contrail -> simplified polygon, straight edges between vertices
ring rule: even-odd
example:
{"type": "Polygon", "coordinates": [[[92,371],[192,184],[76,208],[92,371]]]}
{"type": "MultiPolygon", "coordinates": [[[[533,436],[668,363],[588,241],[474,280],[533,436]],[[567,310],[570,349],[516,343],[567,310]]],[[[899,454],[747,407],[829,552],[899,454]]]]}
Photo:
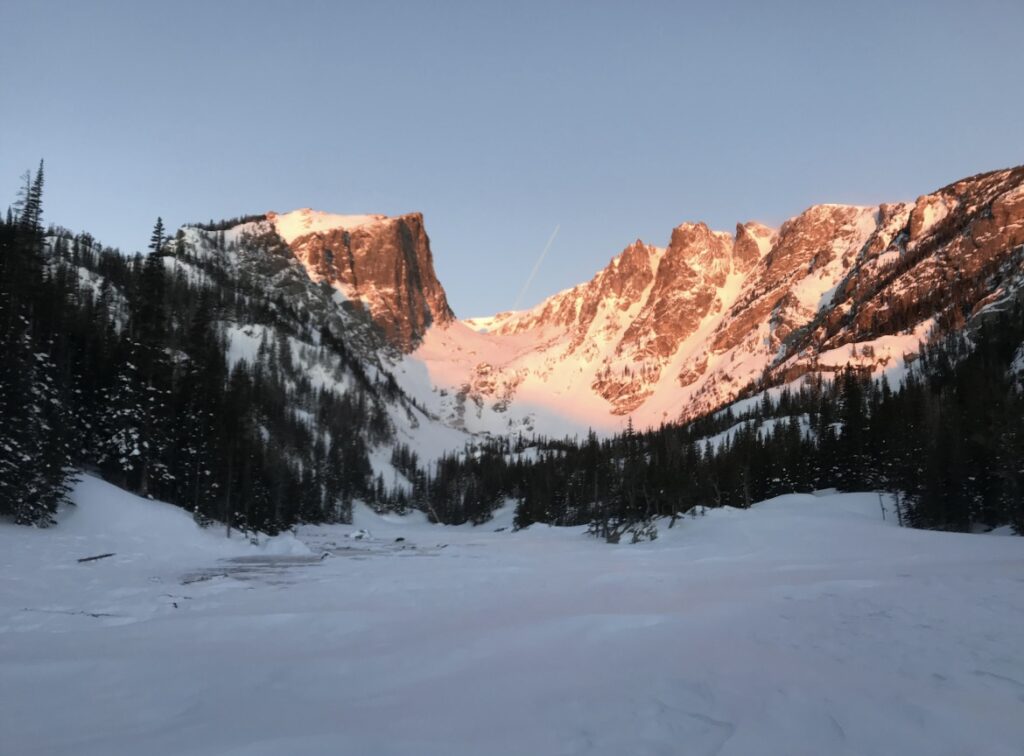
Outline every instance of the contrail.
{"type": "Polygon", "coordinates": [[[560,228],[560,224],[557,224],[553,232],[547,242],[540,256],[536,262],[528,278],[514,303],[513,310],[518,310],[521,302],[536,275],[548,252],[560,228]]]}

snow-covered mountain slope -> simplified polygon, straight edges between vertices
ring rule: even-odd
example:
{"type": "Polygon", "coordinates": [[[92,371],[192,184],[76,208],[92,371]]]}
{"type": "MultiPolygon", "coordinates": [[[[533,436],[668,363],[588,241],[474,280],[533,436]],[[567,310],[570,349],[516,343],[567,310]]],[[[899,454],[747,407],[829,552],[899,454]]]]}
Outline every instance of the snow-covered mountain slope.
{"type": "Polygon", "coordinates": [[[713,231],[701,223],[677,226],[664,250],[638,241],[614,258],[592,280],[551,297],[530,310],[437,324],[394,372],[400,383],[434,412],[459,427],[496,432],[527,430],[556,434],[593,428],[611,430],[623,427],[628,416],[638,428],[697,416],[721,407],[752,388],[788,382],[807,373],[830,374],[849,365],[897,378],[925,340],[945,329],[955,329],[1021,283],[1024,236],[1024,167],[967,178],[913,202],[864,207],[816,205],[773,230],[756,223],[739,224],[734,234],[713,231]]]}
{"type": "MultiPolygon", "coordinates": [[[[406,270],[421,257],[433,277],[425,235],[420,246],[397,248],[423,231],[417,215],[388,220],[382,216],[326,216],[300,211],[286,215],[252,219],[218,231],[192,225],[183,228],[179,253],[165,259],[168,271],[214,287],[227,287],[253,305],[238,310],[263,312],[258,320],[223,319],[218,325],[227,341],[229,368],[244,360],[252,367],[271,355],[290,370],[296,383],[341,396],[358,389],[368,399],[382,426],[369,441],[371,466],[388,487],[406,488],[407,480],[390,465],[391,448],[400,444],[408,447],[426,462],[446,451],[463,448],[470,438],[464,431],[445,424],[425,411],[394,382],[388,368],[401,357],[401,341],[413,332],[412,320],[397,321],[393,331],[383,327],[381,320],[400,308],[399,299],[382,298],[376,306],[357,298],[369,292],[385,292],[384,284],[376,285],[372,273],[390,265],[392,272],[406,270]],[[324,234],[343,234],[350,249],[348,271],[363,281],[362,288],[350,286],[343,275],[340,279],[319,246],[324,234]],[[362,227],[364,236],[352,235],[362,227]],[[291,247],[283,237],[292,238],[291,247]]],[[[448,312],[441,293],[440,319],[448,312]]],[[[302,415],[302,406],[291,408],[302,415]]],[[[309,425],[318,422],[310,414],[309,425]]]]}
{"type": "Polygon", "coordinates": [[[356,506],[353,526],[301,527],[302,548],[291,534],[259,546],[196,527],[188,513],[86,479],[74,493],[78,506],[47,531],[0,525],[0,754],[258,755],[383,754],[461,755],[582,754],[604,756],[672,754],[861,756],[959,754],[1018,755],[1023,741],[1020,566],[1024,542],[1018,538],[911,530],[883,521],[878,494],[787,495],[743,510],[720,509],[661,528],[656,542],[613,547],[570,529],[535,526],[523,531],[427,525],[421,512],[402,519],[356,506]],[[87,564],[75,559],[110,551],[117,556],[87,564]]]}
{"type": "MultiPolygon", "coordinates": [[[[728,404],[755,389],[784,384],[808,374],[829,375],[850,365],[899,380],[921,343],[948,329],[963,328],[977,314],[995,305],[1024,283],[1024,167],[977,175],[921,197],[917,201],[862,207],[818,204],[773,229],[755,222],[740,223],[732,234],[687,222],[674,229],[665,248],[635,241],[590,280],[525,310],[456,321],[437,278],[422,216],[332,215],[307,209],[265,217],[224,231],[221,247],[246,237],[250,248],[257,250],[236,272],[268,286],[298,310],[307,312],[311,323],[329,325],[374,373],[391,377],[425,416],[452,429],[471,432],[564,434],[690,419],[728,404]],[[257,259],[260,249],[271,250],[270,261],[257,259]],[[253,238],[277,240],[252,248],[253,238]]],[[[199,229],[187,229],[189,241],[202,248],[199,229]]],[[[465,437],[453,436],[443,442],[460,446],[465,437]]]]}

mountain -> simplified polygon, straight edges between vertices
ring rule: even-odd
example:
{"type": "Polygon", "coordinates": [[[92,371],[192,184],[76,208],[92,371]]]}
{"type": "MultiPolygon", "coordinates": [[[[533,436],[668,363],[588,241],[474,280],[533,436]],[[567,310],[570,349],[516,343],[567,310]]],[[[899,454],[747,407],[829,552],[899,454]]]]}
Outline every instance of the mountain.
{"type": "Polygon", "coordinates": [[[128,256],[58,227],[43,228],[36,214],[0,222],[0,336],[4,356],[0,378],[0,512],[26,524],[51,524],[65,499],[74,470],[90,470],[122,488],[187,507],[201,523],[218,519],[230,527],[276,531],[297,521],[346,518],[353,499],[402,510],[424,466],[446,450],[464,447],[470,437],[432,417],[398,386],[387,368],[429,328],[452,318],[433,271],[421,217],[339,219],[301,211],[283,217],[262,215],[184,227],[167,240],[158,221],[148,255],[128,256]]]}
{"type": "MultiPolygon", "coordinates": [[[[405,486],[406,480],[389,463],[392,448],[405,445],[427,460],[446,449],[463,447],[469,438],[463,431],[448,427],[429,414],[397,385],[389,369],[420,342],[428,328],[448,325],[454,319],[436,275],[421,214],[412,214],[391,218],[379,215],[339,216],[306,209],[284,214],[270,213],[217,224],[185,226],[179,236],[180,250],[164,258],[168,272],[197,284],[240,289],[251,300],[267,300],[266,310],[254,312],[252,307],[236,307],[223,314],[219,325],[226,340],[229,369],[242,362],[258,367],[269,344],[280,353],[282,342],[289,344],[292,381],[341,396],[367,390],[366,404],[379,415],[380,433],[372,434],[370,459],[375,474],[385,476],[389,485],[405,486]]],[[[299,401],[294,409],[314,411],[299,401]]]]}
{"type": "MultiPolygon", "coordinates": [[[[579,433],[589,428],[615,432],[631,421],[639,428],[700,417],[752,392],[811,374],[830,374],[850,364],[898,379],[923,342],[963,326],[969,318],[1021,284],[1020,248],[1024,241],[1024,166],[966,178],[915,200],[867,207],[827,204],[813,206],[774,229],[756,222],[738,223],[731,234],[688,221],[673,229],[665,248],[636,240],[590,280],[553,296],[529,310],[456,320],[433,268],[433,257],[422,215],[338,215],[306,209],[260,216],[260,233],[274,235],[311,280],[333,292],[310,311],[315,319],[345,318],[344,339],[361,345],[361,357],[388,373],[415,403],[444,426],[477,433],[579,433]]],[[[236,241],[253,232],[251,221],[226,231],[236,241]]]]}
{"type": "Polygon", "coordinates": [[[0,396],[5,422],[0,434],[0,512],[37,525],[50,522],[66,494],[69,470],[94,470],[121,487],[188,507],[198,519],[272,531],[302,520],[345,518],[356,499],[384,508],[422,507],[445,522],[481,521],[507,498],[521,501],[519,521],[582,521],[618,501],[630,522],[654,509],[672,515],[682,501],[749,502],[776,486],[890,486],[913,497],[916,521],[957,528],[998,521],[1014,502],[1017,399],[1001,395],[1024,374],[1024,341],[1013,324],[1024,288],[1024,166],[967,178],[911,202],[865,207],[818,204],[774,229],[749,221],[728,234],[695,222],[676,226],[664,248],[636,241],[592,278],[525,311],[456,320],[436,274],[422,215],[334,215],[306,209],[186,226],[168,241],[157,222],[149,255],[129,257],[59,228],[42,229],[38,212],[0,222],[0,335],[7,358],[0,368],[0,396]],[[923,433],[955,438],[980,424],[999,430],[990,440],[927,446],[930,474],[920,479],[923,433]],[[973,487],[984,507],[947,513],[942,502],[973,487]],[[894,400],[888,387],[858,381],[883,375],[906,396],[894,400]],[[693,490],[677,491],[665,473],[692,476],[693,490]],[[897,429],[884,420],[891,411],[917,413],[897,429]],[[633,432],[694,420],[658,436],[633,432]],[[981,406],[963,416],[972,390],[984,394],[981,406]],[[899,450],[898,461],[872,456],[883,447],[899,450]],[[921,390],[923,379],[941,388],[937,400],[921,390]],[[544,443],[573,434],[586,441],[544,443]],[[21,459],[44,460],[31,469],[21,459]]]}
{"type": "MultiPolygon", "coordinates": [[[[593,428],[606,432],[696,418],[766,387],[788,383],[808,374],[831,374],[851,364],[897,381],[924,342],[963,326],[973,315],[1021,285],[1021,246],[1024,242],[1024,166],[969,177],[912,201],[866,207],[829,204],[815,205],[774,229],[756,222],[738,223],[733,232],[716,231],[699,222],[677,225],[664,248],[636,240],[588,281],[546,299],[530,310],[456,320],[433,266],[433,256],[422,215],[337,215],[308,209],[257,216],[223,230],[229,243],[246,248],[246,239],[270,237],[292,261],[290,289],[260,268],[260,252],[249,256],[248,273],[330,328],[367,363],[395,381],[405,395],[436,424],[471,433],[565,435],[593,428]],[[314,286],[299,299],[294,276],[300,269],[314,286]]],[[[189,247],[202,251],[210,246],[194,227],[186,230],[189,247]]]]}
{"type": "Polygon", "coordinates": [[[701,222],[677,226],[664,249],[636,240],[589,281],[548,298],[530,310],[462,320],[436,318],[418,345],[393,367],[403,389],[451,426],[495,433],[534,431],[555,435],[587,429],[621,430],[629,417],[638,428],[690,419],[717,409],[747,393],[814,373],[828,375],[850,364],[898,379],[924,342],[963,324],[1021,286],[1024,237],[1024,166],[966,178],[915,200],[874,206],[816,205],[773,229],[754,222],[738,224],[734,233],[714,231],[701,222]]]}

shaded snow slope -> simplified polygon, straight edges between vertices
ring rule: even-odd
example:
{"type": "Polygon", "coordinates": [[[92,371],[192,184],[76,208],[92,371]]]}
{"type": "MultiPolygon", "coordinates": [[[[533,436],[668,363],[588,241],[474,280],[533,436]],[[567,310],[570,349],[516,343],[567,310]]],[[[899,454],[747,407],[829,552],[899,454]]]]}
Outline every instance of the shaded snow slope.
{"type": "Polygon", "coordinates": [[[483,527],[438,528],[416,517],[380,516],[357,506],[354,525],[300,529],[299,536],[327,559],[265,556],[240,560],[213,533],[189,532],[163,538],[149,519],[123,523],[121,539],[137,537],[165,555],[158,564],[140,559],[77,565],[73,557],[109,548],[104,531],[121,509],[46,532],[0,526],[4,582],[0,602],[0,752],[17,754],[246,756],[336,754],[441,756],[547,754],[716,754],[724,756],[1018,755],[1024,738],[1024,660],[1020,657],[1024,539],[903,530],[882,519],[877,494],[784,496],[746,510],[720,510],[664,528],[655,543],[614,547],[589,539],[578,530],[538,526],[513,534],[510,509],[483,527]]]}

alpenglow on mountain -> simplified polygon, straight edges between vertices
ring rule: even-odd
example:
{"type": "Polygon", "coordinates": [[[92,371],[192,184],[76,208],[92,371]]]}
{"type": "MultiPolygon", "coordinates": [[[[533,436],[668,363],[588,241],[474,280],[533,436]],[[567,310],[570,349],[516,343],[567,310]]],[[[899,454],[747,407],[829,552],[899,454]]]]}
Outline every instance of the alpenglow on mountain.
{"type": "MultiPolygon", "coordinates": [[[[335,317],[364,357],[392,378],[433,419],[453,429],[488,433],[533,432],[558,435],[594,428],[613,432],[631,420],[638,428],[690,419],[724,406],[747,393],[814,374],[831,374],[850,364],[897,381],[923,342],[963,326],[1016,291],[1024,280],[1024,166],[966,178],[912,201],[873,206],[815,205],[774,229],[755,222],[739,223],[731,234],[688,221],[673,229],[665,248],[636,240],[589,281],[550,297],[531,309],[463,320],[455,319],[433,267],[433,258],[422,215],[335,215],[306,209],[240,224],[226,232],[238,245],[257,234],[277,234],[314,283],[331,290],[314,317],[335,317]]],[[[187,228],[189,241],[202,247],[203,236],[187,228]]]]}

